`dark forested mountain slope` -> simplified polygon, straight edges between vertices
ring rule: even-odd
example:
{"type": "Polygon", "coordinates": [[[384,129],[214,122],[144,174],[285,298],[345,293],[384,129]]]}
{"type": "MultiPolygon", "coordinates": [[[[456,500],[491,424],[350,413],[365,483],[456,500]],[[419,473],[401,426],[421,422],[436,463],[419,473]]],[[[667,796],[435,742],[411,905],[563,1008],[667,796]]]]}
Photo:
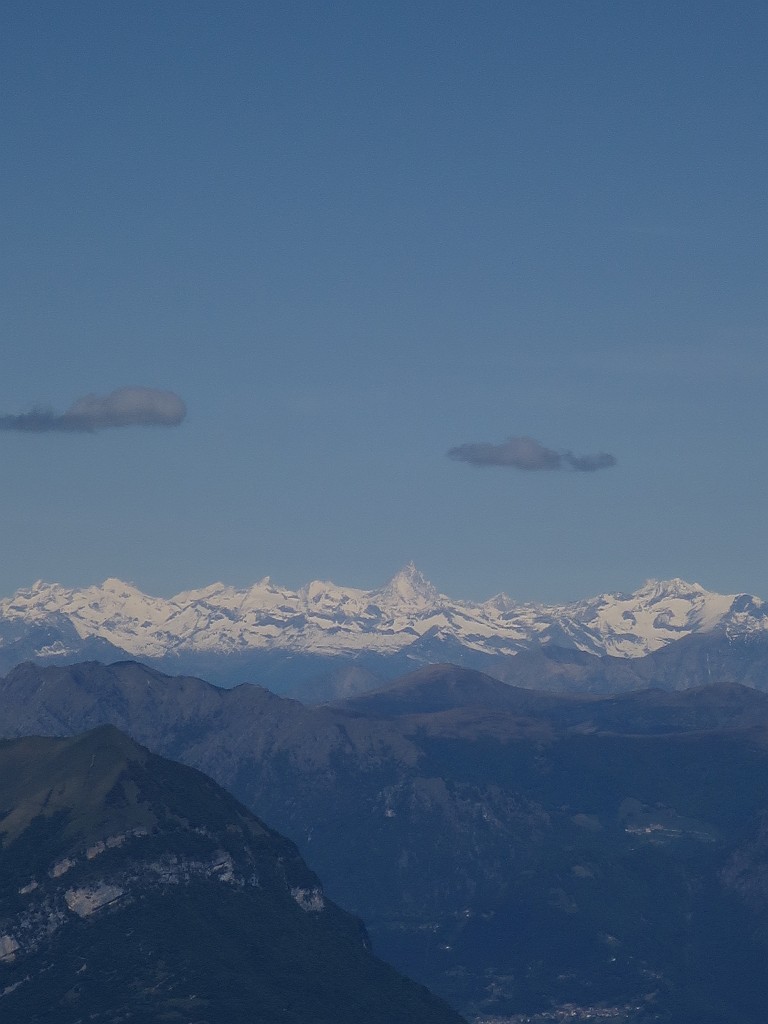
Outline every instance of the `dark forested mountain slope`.
{"type": "Polygon", "coordinates": [[[371,955],[361,923],[327,900],[316,876],[306,867],[293,844],[270,830],[205,775],[150,753],[110,726],[70,739],[24,738],[0,743],[0,1018],[6,1024],[79,1024],[86,1021],[194,1022],[198,1024],[254,1024],[379,1021],[383,1024],[460,1024],[460,1018],[420,987],[371,955]]]}

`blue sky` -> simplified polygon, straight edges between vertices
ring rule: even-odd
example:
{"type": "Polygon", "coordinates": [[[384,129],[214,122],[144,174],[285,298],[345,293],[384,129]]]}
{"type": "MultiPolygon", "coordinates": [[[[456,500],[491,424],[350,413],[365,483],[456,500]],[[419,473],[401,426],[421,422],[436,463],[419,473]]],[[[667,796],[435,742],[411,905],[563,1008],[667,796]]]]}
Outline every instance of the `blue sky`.
{"type": "Polygon", "coordinates": [[[219,579],[243,586],[267,574],[291,587],[316,577],[372,588],[411,559],[448,595],[480,599],[504,589],[516,598],[558,601],[637,586],[648,577],[683,576],[716,590],[767,593],[764,525],[768,476],[766,389],[768,10],[763,3],[357,0],[319,2],[9,3],[0,12],[2,140],[0,417],[44,408],[62,414],[83,396],[134,386],[172,391],[186,402],[187,418],[178,426],[127,426],[94,433],[0,431],[4,527],[0,593],[42,578],[78,586],[116,575],[163,596],[219,579]],[[447,456],[449,449],[528,436],[550,451],[614,455],[617,465],[592,472],[473,465],[447,456]]]}

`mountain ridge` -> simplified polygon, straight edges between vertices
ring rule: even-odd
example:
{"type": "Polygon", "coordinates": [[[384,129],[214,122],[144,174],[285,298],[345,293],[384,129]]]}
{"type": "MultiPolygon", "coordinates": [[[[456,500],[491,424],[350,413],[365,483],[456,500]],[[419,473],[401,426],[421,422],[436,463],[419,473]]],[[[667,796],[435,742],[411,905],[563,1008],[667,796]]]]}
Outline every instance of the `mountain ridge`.
{"type": "Polygon", "coordinates": [[[341,587],[329,581],[313,581],[294,591],[274,584],[268,576],[242,590],[218,582],[164,599],[142,593],[137,587],[113,578],[83,589],[40,581],[0,601],[0,669],[31,657],[40,660],[135,657],[169,665],[175,659],[185,670],[196,657],[210,676],[209,659],[245,663],[249,656],[289,655],[299,658],[407,657],[418,663],[461,660],[447,652],[458,650],[464,658],[507,657],[532,648],[559,646],[591,654],[633,659],[647,655],[685,637],[713,631],[736,636],[768,633],[768,604],[751,594],[718,594],[680,579],[648,581],[632,593],[603,594],[558,606],[516,601],[501,593],[481,602],[454,600],[440,593],[411,562],[381,587],[371,590],[341,587]]]}

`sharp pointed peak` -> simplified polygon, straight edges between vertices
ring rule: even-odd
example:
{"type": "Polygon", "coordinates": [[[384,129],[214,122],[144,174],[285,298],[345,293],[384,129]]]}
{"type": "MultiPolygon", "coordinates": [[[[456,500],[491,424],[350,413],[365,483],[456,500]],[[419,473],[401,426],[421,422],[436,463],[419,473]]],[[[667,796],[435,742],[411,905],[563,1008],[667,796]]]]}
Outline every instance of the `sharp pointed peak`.
{"type": "Polygon", "coordinates": [[[393,575],[392,579],[396,579],[400,578],[417,580],[421,581],[427,579],[416,565],[414,561],[410,560],[393,575]]]}
{"type": "Polygon", "coordinates": [[[409,561],[394,574],[387,583],[386,587],[398,587],[407,586],[417,590],[422,590],[427,589],[431,591],[435,590],[432,584],[413,561],[409,561]]]}
{"type": "Polygon", "coordinates": [[[377,592],[385,598],[411,604],[415,602],[422,604],[436,602],[440,596],[437,590],[411,560],[402,568],[377,592]]]}
{"type": "Polygon", "coordinates": [[[481,602],[482,605],[496,610],[502,612],[508,612],[515,608],[519,607],[519,603],[514,600],[505,592],[500,592],[481,602]]]}

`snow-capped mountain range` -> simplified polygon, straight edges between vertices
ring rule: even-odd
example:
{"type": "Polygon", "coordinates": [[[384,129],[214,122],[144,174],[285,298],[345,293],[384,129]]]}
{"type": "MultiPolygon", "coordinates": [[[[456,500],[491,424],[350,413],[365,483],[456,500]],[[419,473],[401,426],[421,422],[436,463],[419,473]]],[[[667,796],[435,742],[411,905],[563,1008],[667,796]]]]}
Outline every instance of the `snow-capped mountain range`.
{"type": "Polygon", "coordinates": [[[114,579],[80,590],[40,581],[0,602],[0,647],[19,643],[31,630],[38,639],[33,656],[44,658],[80,655],[84,642],[98,640],[137,658],[156,659],[195,654],[225,656],[264,651],[351,657],[364,652],[394,655],[417,643],[447,644],[490,655],[512,655],[523,649],[547,644],[633,659],[692,633],[724,631],[732,635],[768,630],[768,604],[748,594],[721,595],[681,580],[649,581],[632,594],[607,594],[560,606],[516,602],[503,593],[483,602],[457,601],[439,593],[411,563],[379,589],[367,591],[315,580],[295,592],[273,584],[268,577],[244,590],[218,584],[163,599],[144,594],[133,585],[114,579]]]}

